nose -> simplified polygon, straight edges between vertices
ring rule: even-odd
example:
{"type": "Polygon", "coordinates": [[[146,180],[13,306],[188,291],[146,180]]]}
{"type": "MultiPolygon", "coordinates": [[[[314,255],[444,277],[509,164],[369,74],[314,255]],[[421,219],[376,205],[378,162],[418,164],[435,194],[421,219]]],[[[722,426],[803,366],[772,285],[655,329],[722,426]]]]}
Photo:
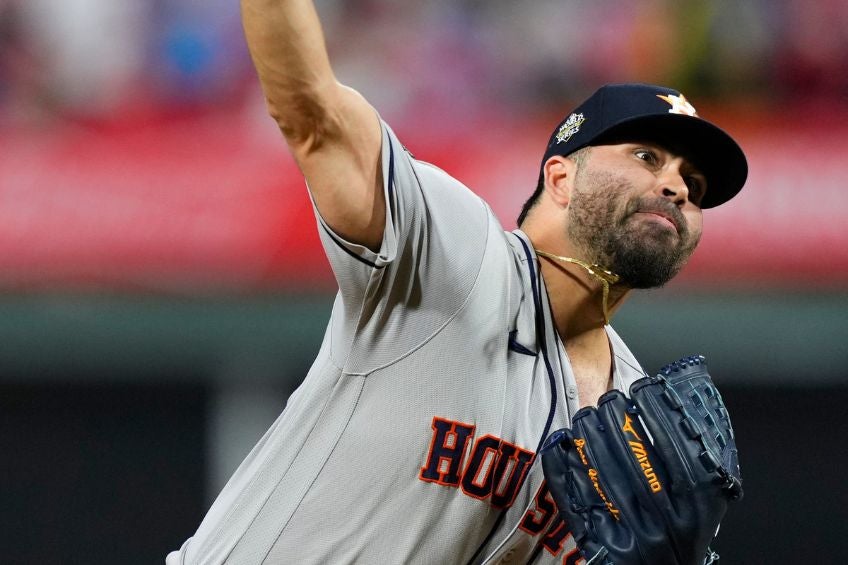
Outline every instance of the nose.
{"type": "Polygon", "coordinates": [[[662,196],[669,199],[676,205],[681,206],[688,200],[688,189],[685,184],[680,185],[675,185],[674,187],[668,186],[662,186],[662,196]]]}
{"type": "Polygon", "coordinates": [[[676,205],[681,207],[688,201],[689,195],[689,188],[681,171],[682,161],[675,159],[663,170],[658,179],[658,188],[661,196],[668,199],[676,205]]]}

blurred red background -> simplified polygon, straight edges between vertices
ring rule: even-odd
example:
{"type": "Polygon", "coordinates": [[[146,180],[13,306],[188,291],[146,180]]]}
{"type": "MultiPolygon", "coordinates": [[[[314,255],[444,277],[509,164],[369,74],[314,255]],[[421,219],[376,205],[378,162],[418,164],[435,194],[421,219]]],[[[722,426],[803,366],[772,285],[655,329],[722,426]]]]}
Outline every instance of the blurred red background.
{"type": "MultiPolygon", "coordinates": [[[[844,287],[848,281],[848,193],[842,188],[848,171],[843,149],[848,138],[848,3],[789,0],[726,5],[700,0],[629,3],[606,0],[585,5],[543,0],[528,7],[509,2],[395,3],[384,0],[319,1],[334,66],[342,81],[360,89],[418,157],[434,162],[470,186],[490,203],[507,230],[535,182],[544,142],[562,114],[604,82],[631,80],[668,84],[683,90],[701,112],[737,137],[750,158],[749,184],[731,205],[706,212],[704,242],[678,283],[711,288],[762,286],[779,288],[844,287]]],[[[0,290],[25,292],[49,289],[250,293],[262,289],[333,289],[302,181],[265,109],[241,34],[237,3],[164,0],[141,4],[127,0],[3,0],[0,11],[0,290]]]]}
{"type": "MultiPolygon", "coordinates": [[[[253,106],[244,111],[119,124],[66,123],[51,130],[17,130],[0,135],[0,287],[10,290],[57,288],[109,288],[150,291],[185,290],[247,292],[270,288],[332,288],[333,284],[315,231],[315,221],[302,180],[271,120],[254,114],[262,109],[253,106]]],[[[848,113],[823,113],[814,108],[745,111],[731,108],[701,110],[734,134],[748,153],[750,169],[748,185],[732,204],[705,212],[705,237],[681,281],[711,287],[748,285],[829,287],[848,284],[848,193],[845,189],[846,166],[842,141],[848,138],[848,113]]],[[[398,132],[414,155],[436,163],[464,181],[492,205],[507,230],[513,228],[515,214],[532,189],[543,144],[558,116],[552,115],[525,120],[493,114],[437,140],[416,136],[415,124],[402,120],[398,132]]]]}

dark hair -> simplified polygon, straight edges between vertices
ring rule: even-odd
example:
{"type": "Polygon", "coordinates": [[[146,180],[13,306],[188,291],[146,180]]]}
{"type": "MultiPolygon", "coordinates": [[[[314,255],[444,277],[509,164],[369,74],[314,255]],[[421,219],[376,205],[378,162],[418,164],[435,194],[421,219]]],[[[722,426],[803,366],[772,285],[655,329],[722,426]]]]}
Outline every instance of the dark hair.
{"type": "Polygon", "coordinates": [[[541,194],[542,194],[544,187],[544,171],[540,171],[538,182],[534,192],[526,202],[525,202],[517,219],[517,225],[519,228],[524,221],[528,213],[538,201],[541,194]]]}

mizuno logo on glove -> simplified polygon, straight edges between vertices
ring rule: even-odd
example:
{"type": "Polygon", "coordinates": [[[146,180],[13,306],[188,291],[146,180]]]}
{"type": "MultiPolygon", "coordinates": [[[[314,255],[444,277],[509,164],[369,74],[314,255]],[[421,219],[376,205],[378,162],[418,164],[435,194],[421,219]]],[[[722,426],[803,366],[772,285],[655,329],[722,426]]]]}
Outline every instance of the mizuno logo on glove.
{"type": "Polygon", "coordinates": [[[654,471],[653,466],[648,457],[647,452],[639,436],[634,429],[630,416],[624,413],[625,422],[622,427],[622,431],[635,437],[639,441],[631,440],[627,440],[630,448],[637,462],[640,466],[644,475],[648,481],[651,491],[655,493],[662,491],[662,487],[654,471]]]}
{"type": "Polygon", "coordinates": [[[661,491],[662,487],[654,471],[651,463],[648,458],[644,445],[640,442],[630,440],[628,443],[637,461],[640,465],[652,492],[656,493],[661,491]]]}

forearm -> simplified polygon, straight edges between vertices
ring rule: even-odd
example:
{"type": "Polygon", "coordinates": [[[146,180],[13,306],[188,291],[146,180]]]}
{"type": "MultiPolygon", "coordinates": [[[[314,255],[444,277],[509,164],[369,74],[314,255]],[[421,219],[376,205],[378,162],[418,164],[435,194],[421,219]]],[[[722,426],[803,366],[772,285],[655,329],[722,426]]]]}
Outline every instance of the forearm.
{"type": "Polygon", "coordinates": [[[260,80],[270,113],[277,122],[290,143],[297,143],[302,136],[311,134],[317,123],[324,119],[329,97],[335,96],[338,87],[331,68],[319,19],[312,2],[307,0],[241,0],[242,20],[249,50],[260,80]]]}
{"type": "Polygon", "coordinates": [[[311,189],[315,202],[327,223],[346,239],[378,249],[382,238],[385,212],[380,165],[381,130],[375,111],[357,92],[338,83],[331,68],[319,19],[312,2],[305,0],[241,0],[242,16],[247,43],[263,89],[270,114],[275,119],[311,189]]]}

